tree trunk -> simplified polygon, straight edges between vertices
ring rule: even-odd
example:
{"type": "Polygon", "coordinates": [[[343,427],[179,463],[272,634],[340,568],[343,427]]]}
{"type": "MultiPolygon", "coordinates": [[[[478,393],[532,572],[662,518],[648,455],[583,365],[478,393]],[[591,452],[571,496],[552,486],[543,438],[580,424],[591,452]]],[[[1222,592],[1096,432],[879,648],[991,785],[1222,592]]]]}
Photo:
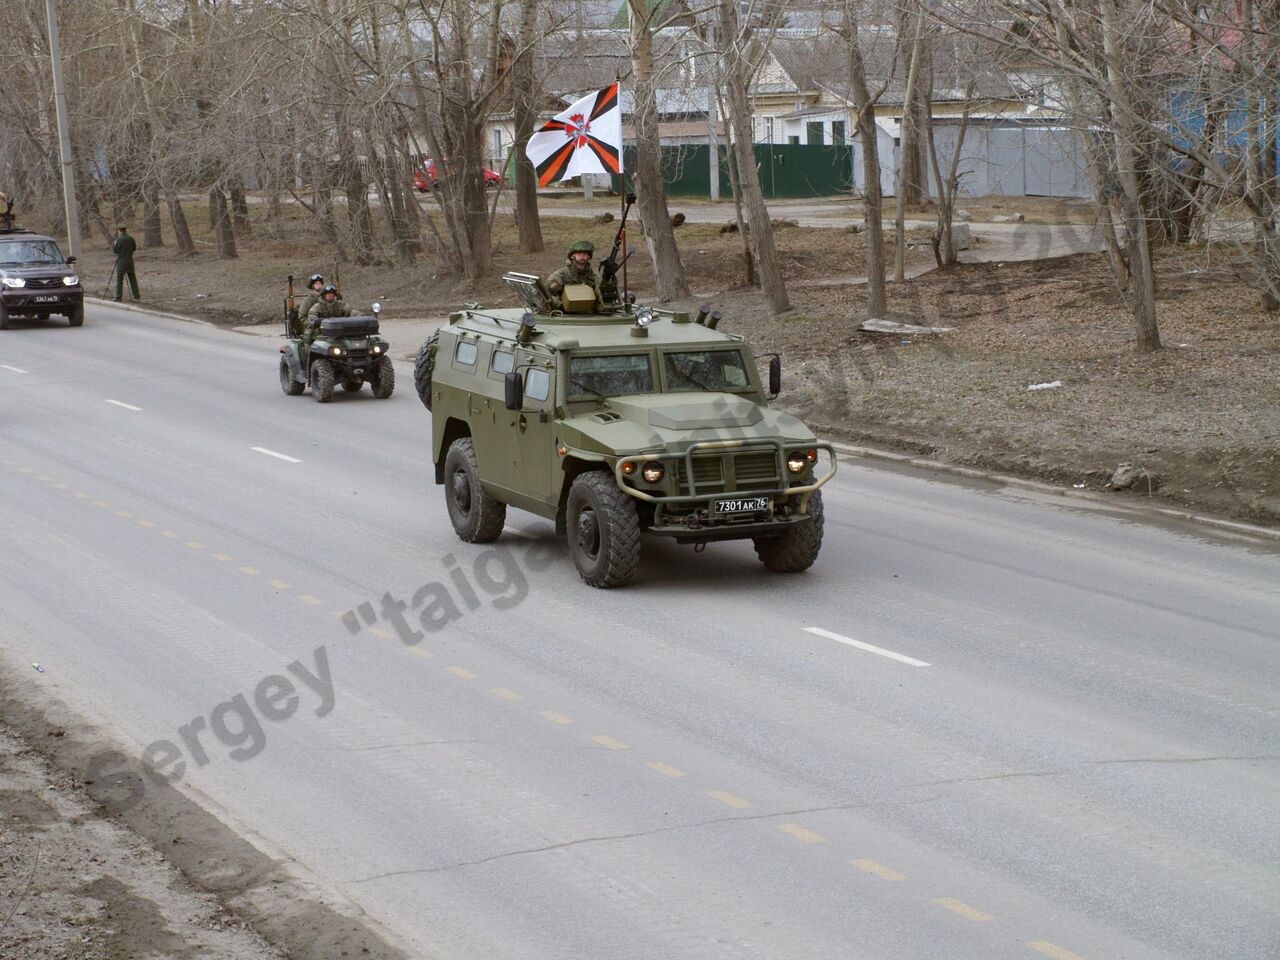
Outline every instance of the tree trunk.
{"type": "Polygon", "coordinates": [[[544,248],[538,209],[536,171],[525,151],[537,119],[536,105],[537,87],[534,68],[534,44],[536,40],[539,5],[538,0],[523,0],[517,56],[512,68],[511,85],[514,96],[513,106],[516,142],[515,147],[515,213],[520,251],[524,253],[541,252],[544,248]]]}
{"type": "Polygon", "coordinates": [[[219,251],[219,255],[225,258],[238,258],[234,229],[227,200],[220,185],[211,189],[209,196],[210,208],[210,216],[213,223],[219,251]]]}
{"type": "Polygon", "coordinates": [[[849,51],[848,69],[852,96],[856,110],[855,120],[862,153],[864,173],[864,242],[867,270],[867,310],[869,319],[883,318],[887,310],[882,214],[883,198],[878,147],[878,129],[874,113],[875,103],[867,85],[865,66],[859,43],[858,23],[850,7],[846,5],[843,26],[849,51]]]}
{"type": "Polygon", "coordinates": [[[924,9],[922,5],[912,21],[911,53],[907,79],[901,130],[895,222],[895,282],[903,282],[905,278],[905,210],[910,196],[915,204],[920,202],[919,180],[917,111],[915,110],[916,86],[920,70],[924,9]]]}
{"type": "Polygon", "coordinates": [[[153,188],[149,188],[144,194],[143,203],[143,241],[142,245],[144,249],[163,247],[161,224],[161,215],[159,199],[153,188]]]}
{"type": "Polygon", "coordinates": [[[738,163],[740,185],[749,216],[751,245],[759,271],[761,286],[775,315],[786,312],[790,307],[768,213],[763,197],[752,144],[752,117],[746,87],[748,65],[742,49],[743,41],[739,34],[736,0],[718,0],[721,37],[726,56],[725,65],[730,119],[733,129],[732,144],[738,163]]]}
{"type": "Polygon", "coordinates": [[[689,287],[676,242],[666,198],[661,166],[661,154],[656,97],[654,86],[653,44],[650,19],[643,0],[629,0],[631,55],[634,76],[633,93],[635,106],[632,121],[635,129],[637,198],[659,300],[665,302],[689,296],[689,287]]]}
{"type": "Polygon", "coordinates": [[[179,256],[191,256],[196,252],[188,224],[181,203],[176,194],[170,193],[167,199],[167,204],[175,236],[179,256]]]}
{"type": "Polygon", "coordinates": [[[238,175],[231,180],[230,187],[230,194],[234,228],[237,234],[242,237],[249,237],[252,232],[248,205],[242,178],[238,175]]]}

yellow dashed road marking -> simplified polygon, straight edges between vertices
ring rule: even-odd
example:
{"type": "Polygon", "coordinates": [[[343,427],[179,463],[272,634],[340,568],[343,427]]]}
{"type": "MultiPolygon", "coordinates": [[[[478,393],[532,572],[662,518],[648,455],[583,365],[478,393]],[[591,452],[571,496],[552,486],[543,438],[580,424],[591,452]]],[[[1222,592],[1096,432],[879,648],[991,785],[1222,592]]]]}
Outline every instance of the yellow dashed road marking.
{"type": "Polygon", "coordinates": [[[39,475],[36,475],[35,479],[42,481],[49,482],[53,479],[43,474],[39,475]]]}
{"type": "Polygon", "coordinates": [[[277,579],[269,580],[269,585],[278,590],[285,590],[289,588],[289,584],[283,581],[277,579]]]}
{"type": "Polygon", "coordinates": [[[232,557],[223,553],[215,553],[211,554],[212,558],[223,562],[232,560],[232,557]]]}
{"type": "Polygon", "coordinates": [[[852,864],[860,869],[886,880],[893,881],[901,881],[905,879],[905,876],[891,869],[873,861],[866,859],[856,859],[851,861],[852,864]]]}
{"type": "Polygon", "coordinates": [[[33,474],[34,470],[31,468],[23,466],[18,468],[21,473],[28,474],[33,474]]]}
{"type": "Polygon", "coordinates": [[[88,499],[90,496],[90,494],[80,490],[73,491],[73,496],[80,499],[88,499]]]}
{"type": "Polygon", "coordinates": [[[612,750],[624,750],[629,748],[626,744],[605,735],[597,735],[590,737],[593,741],[602,746],[612,750]]]}
{"type": "Polygon", "coordinates": [[[1028,944],[1030,948],[1056,960],[1084,960],[1079,955],[1047,941],[1035,941],[1028,944]]]}
{"type": "Polygon", "coordinates": [[[464,679],[472,679],[476,678],[476,674],[460,666],[451,666],[445,669],[450,672],[464,679]]]}
{"type": "Polygon", "coordinates": [[[983,922],[992,920],[993,916],[967,904],[951,898],[934,899],[934,903],[958,915],[975,922],[983,922]]]}
{"type": "Polygon", "coordinates": [[[111,505],[108,502],[101,500],[94,499],[93,504],[94,506],[100,508],[107,508],[111,505]]]}
{"type": "Polygon", "coordinates": [[[367,632],[373,636],[383,640],[395,640],[396,638],[394,634],[382,628],[376,627],[371,627],[367,632]]]}
{"type": "Polygon", "coordinates": [[[565,725],[573,723],[572,719],[556,712],[548,710],[540,712],[540,716],[554,723],[561,725],[565,725]]]}
{"type": "Polygon", "coordinates": [[[168,529],[161,531],[161,536],[171,539],[176,539],[180,537],[180,534],[175,531],[169,530],[168,529]]]}
{"type": "Polygon", "coordinates": [[[55,489],[61,490],[65,490],[70,489],[68,485],[64,483],[55,483],[55,489]]]}
{"type": "Polygon", "coordinates": [[[302,602],[312,605],[318,605],[322,603],[320,598],[307,594],[299,597],[302,602]]]}
{"type": "Polygon", "coordinates": [[[524,699],[522,695],[505,688],[492,688],[490,692],[499,697],[505,700],[512,701],[519,701],[524,699]]]}
{"type": "Polygon", "coordinates": [[[679,769],[658,761],[653,761],[646,764],[652,769],[669,777],[674,778],[684,777],[687,773],[679,769]]]}
{"type": "Polygon", "coordinates": [[[197,541],[187,541],[184,545],[194,550],[204,549],[205,545],[197,541]]]}
{"type": "Polygon", "coordinates": [[[725,804],[738,809],[743,809],[753,806],[750,802],[727,792],[719,790],[709,792],[709,796],[725,804]]]}
{"type": "Polygon", "coordinates": [[[256,576],[261,574],[261,571],[251,566],[243,566],[238,568],[240,572],[244,573],[251,576],[256,576]]]}
{"type": "Polygon", "coordinates": [[[157,525],[153,522],[145,519],[140,519],[136,521],[138,525],[144,528],[153,528],[157,525]]]}
{"type": "Polygon", "coordinates": [[[128,518],[132,517],[131,511],[120,509],[113,512],[116,514],[114,515],[124,518],[128,518]]]}
{"type": "Polygon", "coordinates": [[[429,651],[419,646],[410,646],[406,648],[410,654],[423,658],[431,658],[435,655],[429,651]]]}
{"type": "Polygon", "coordinates": [[[813,844],[825,842],[825,838],[802,827],[796,824],[790,823],[785,823],[778,826],[780,830],[807,843],[813,844]]]}

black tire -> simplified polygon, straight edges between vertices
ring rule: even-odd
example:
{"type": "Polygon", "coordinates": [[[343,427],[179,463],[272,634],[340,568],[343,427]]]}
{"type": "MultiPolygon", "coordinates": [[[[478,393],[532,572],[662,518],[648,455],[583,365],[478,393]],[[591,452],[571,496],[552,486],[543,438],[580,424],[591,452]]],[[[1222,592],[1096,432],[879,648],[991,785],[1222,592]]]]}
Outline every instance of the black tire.
{"type": "Polygon", "coordinates": [[[416,390],[421,401],[427,409],[431,410],[431,400],[432,378],[435,356],[439,335],[438,330],[426,340],[420,349],[415,361],[414,372],[414,381],[416,390]]]}
{"type": "Polygon", "coordinates": [[[1,305],[0,308],[0,330],[7,330],[12,328],[10,317],[1,305]]]}
{"type": "Polygon", "coordinates": [[[395,375],[393,363],[389,357],[383,356],[378,359],[370,372],[370,383],[373,395],[376,399],[385,399],[390,397],[394,391],[395,381],[395,375]]]}
{"type": "Polygon", "coordinates": [[[454,441],[447,452],[444,471],[445,495],[450,519],[459,538],[468,543],[487,543],[497,540],[505,525],[506,505],[486,492],[480,482],[478,464],[472,439],[465,437],[454,441]]]}
{"type": "Polygon", "coordinates": [[[781,536],[769,538],[752,538],[756,553],[767,570],[774,572],[792,573],[806,570],[816,561],[823,539],[824,514],[821,491],[817,490],[810,495],[808,513],[811,519],[789,529],[781,536]]]}
{"type": "Polygon", "coordinates": [[[84,320],[84,309],[82,305],[81,307],[71,309],[66,315],[70,327],[79,327],[83,326],[84,320]]]}
{"type": "Polygon", "coordinates": [[[309,382],[313,397],[317,402],[324,403],[330,402],[334,393],[335,377],[333,367],[327,359],[317,359],[312,362],[310,371],[309,382]]]}
{"type": "Polygon", "coordinates": [[[279,376],[281,388],[284,394],[288,396],[296,396],[301,394],[307,385],[297,381],[292,377],[287,356],[281,355],[279,367],[279,376]]]}
{"type": "Polygon", "coordinates": [[[635,501],[619,489],[612,476],[604,471],[590,471],[579,476],[571,486],[567,501],[566,516],[569,547],[574,564],[583,580],[592,587],[609,588],[623,585],[633,577],[638,566],[640,554],[640,523],[635,501]]]}

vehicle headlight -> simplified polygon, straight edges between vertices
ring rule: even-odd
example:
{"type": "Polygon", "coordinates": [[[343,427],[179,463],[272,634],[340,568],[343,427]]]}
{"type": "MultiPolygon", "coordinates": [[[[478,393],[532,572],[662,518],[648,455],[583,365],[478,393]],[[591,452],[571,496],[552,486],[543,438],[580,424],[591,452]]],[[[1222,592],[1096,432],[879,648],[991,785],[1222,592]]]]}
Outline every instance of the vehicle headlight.
{"type": "Polygon", "coordinates": [[[25,287],[26,283],[25,279],[21,278],[14,278],[6,277],[4,278],[0,278],[0,283],[2,283],[5,288],[21,288],[25,287]]]}
{"type": "Polygon", "coordinates": [[[662,480],[665,474],[665,470],[662,464],[656,461],[651,461],[644,465],[642,471],[642,475],[647,483],[655,484],[662,480]]]}
{"type": "Polygon", "coordinates": [[[787,467],[790,472],[794,474],[801,474],[808,468],[809,462],[805,455],[804,451],[795,451],[788,454],[787,463],[787,467]]]}
{"type": "Polygon", "coordinates": [[[80,281],[78,276],[72,275],[63,277],[62,281],[64,285],[69,287],[78,285],[80,281]]]}
{"type": "Polygon", "coordinates": [[[381,345],[374,344],[372,348],[372,352],[376,354],[381,353],[382,349],[381,345]]]}
{"type": "Polygon", "coordinates": [[[330,351],[333,356],[340,356],[343,351],[341,347],[333,346],[330,351]]]}

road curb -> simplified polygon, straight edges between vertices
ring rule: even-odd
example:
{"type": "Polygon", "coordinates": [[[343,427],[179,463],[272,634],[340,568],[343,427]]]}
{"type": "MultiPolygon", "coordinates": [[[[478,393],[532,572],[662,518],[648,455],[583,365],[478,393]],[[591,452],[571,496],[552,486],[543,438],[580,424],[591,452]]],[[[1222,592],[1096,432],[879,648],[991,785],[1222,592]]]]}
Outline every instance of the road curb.
{"type": "Polygon", "coordinates": [[[161,311],[128,303],[94,297],[85,296],[83,301],[114,309],[118,309],[150,316],[211,327],[218,327],[219,325],[206,320],[161,311]]]}
{"type": "Polygon", "coordinates": [[[1280,542],[1280,528],[1273,528],[1176,509],[1137,502],[1119,502],[1097,492],[1064,487],[1050,483],[877,448],[831,441],[833,447],[842,454],[890,463],[972,479],[982,480],[1032,492],[1074,500],[1088,506],[1137,513],[1196,524],[1236,534],[1280,542]]]}

